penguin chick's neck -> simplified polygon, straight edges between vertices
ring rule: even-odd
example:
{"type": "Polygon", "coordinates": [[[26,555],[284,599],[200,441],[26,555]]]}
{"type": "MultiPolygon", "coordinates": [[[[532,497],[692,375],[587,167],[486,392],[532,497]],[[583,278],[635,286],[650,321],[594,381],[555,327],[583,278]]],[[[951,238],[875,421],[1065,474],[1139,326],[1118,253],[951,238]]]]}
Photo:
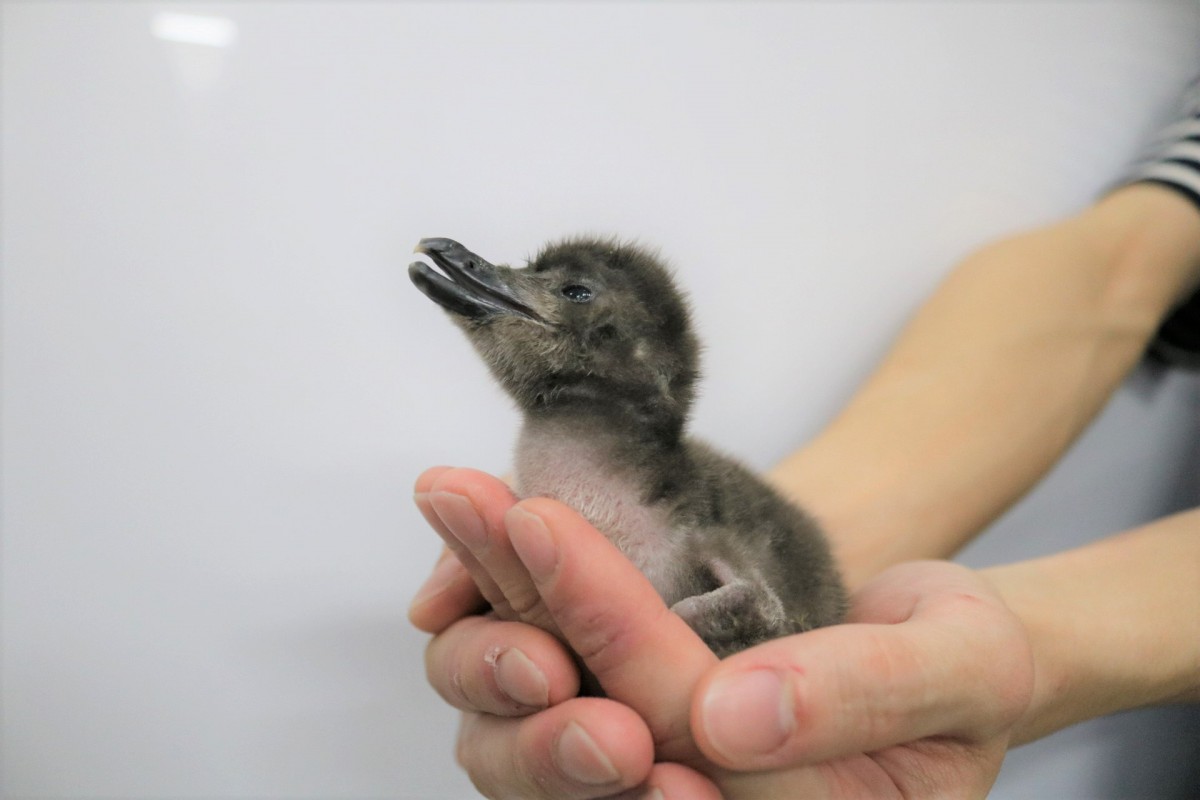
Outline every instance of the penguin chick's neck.
{"type": "Polygon", "coordinates": [[[527,495],[556,496],[539,489],[563,482],[567,475],[574,484],[596,483],[617,480],[637,489],[637,502],[647,503],[672,493],[663,480],[668,476],[679,476],[687,461],[679,424],[673,421],[666,427],[658,420],[612,406],[583,408],[576,406],[525,414],[516,446],[515,465],[522,492],[527,495]]]}

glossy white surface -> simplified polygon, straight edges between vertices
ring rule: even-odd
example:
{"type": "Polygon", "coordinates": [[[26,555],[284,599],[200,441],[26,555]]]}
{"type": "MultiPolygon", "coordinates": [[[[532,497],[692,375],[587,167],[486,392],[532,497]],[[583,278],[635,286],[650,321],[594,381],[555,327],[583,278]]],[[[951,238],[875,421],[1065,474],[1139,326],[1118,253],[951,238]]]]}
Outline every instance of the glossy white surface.
{"type": "MultiPolygon", "coordinates": [[[[591,4],[423,3],[174,4],[29,2],[3,4],[3,795],[17,797],[475,797],[451,759],[455,717],[424,684],[421,636],[407,626],[403,612],[438,548],[408,500],[412,478],[435,462],[504,470],[515,418],[459,334],[408,283],[404,268],[418,237],[451,235],[495,261],[519,261],[549,237],[584,231],[612,232],[660,245],[691,290],[708,353],[695,430],[761,468],[799,444],[839,407],[910,311],[960,254],[987,239],[1070,211],[1094,196],[1168,112],[1176,90],[1200,67],[1200,10],[1192,3],[591,4]]],[[[974,549],[974,563],[1056,550],[1197,500],[1200,388],[1191,377],[1143,375],[1123,391],[1066,463],[974,549]]],[[[995,797],[1103,797],[1136,776],[1120,754],[1160,736],[1159,758],[1181,741],[1165,723],[1141,716],[1134,740],[1114,721],[1082,727],[1013,754],[995,797]]]]}

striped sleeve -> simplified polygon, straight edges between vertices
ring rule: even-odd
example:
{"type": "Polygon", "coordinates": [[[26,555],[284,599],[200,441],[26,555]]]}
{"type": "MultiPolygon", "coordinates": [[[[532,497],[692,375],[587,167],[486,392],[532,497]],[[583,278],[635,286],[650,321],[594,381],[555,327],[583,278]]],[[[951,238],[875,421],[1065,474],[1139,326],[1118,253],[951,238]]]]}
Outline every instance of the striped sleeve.
{"type": "MultiPolygon", "coordinates": [[[[1163,128],[1117,185],[1137,183],[1153,183],[1174,190],[1187,199],[1200,211],[1200,79],[1196,79],[1185,90],[1180,112],[1175,121],[1163,128]]],[[[1191,369],[1200,369],[1200,290],[1174,309],[1163,323],[1150,347],[1150,354],[1167,362],[1191,369]]]]}

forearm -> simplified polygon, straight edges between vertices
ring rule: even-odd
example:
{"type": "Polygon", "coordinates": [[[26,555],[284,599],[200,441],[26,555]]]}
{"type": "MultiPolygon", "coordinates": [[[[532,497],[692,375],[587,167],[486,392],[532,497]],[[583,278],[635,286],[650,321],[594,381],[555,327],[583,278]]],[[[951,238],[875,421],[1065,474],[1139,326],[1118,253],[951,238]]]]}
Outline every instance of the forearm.
{"type": "Polygon", "coordinates": [[[1163,703],[1200,700],[1200,510],[1193,510],[1082,548],[1027,562],[982,571],[1027,628],[1034,654],[1035,678],[1033,702],[1014,732],[1014,744],[1026,742],[1085,719],[1127,709],[1163,703]]]}
{"type": "Polygon", "coordinates": [[[968,257],[924,304],[881,365],[834,422],[817,439],[781,464],[771,475],[779,486],[810,508],[829,530],[852,586],[887,566],[907,559],[950,556],[1038,480],[1093,418],[1140,356],[1162,317],[1194,284],[1200,272],[1200,215],[1180,198],[1158,187],[1135,186],[1123,189],[1082,214],[1052,226],[993,244],[968,257]]]}

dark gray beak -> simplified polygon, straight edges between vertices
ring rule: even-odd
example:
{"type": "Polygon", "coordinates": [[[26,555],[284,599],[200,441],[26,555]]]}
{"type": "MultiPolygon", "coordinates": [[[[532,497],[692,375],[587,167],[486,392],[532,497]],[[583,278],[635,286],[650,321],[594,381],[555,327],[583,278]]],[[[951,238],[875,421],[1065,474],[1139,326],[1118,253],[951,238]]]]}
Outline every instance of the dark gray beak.
{"type": "Polygon", "coordinates": [[[445,275],[439,273],[423,262],[414,262],[409,267],[409,276],[417,288],[448,311],[467,318],[480,320],[503,314],[514,314],[539,322],[543,321],[521,298],[517,292],[505,279],[513,270],[495,266],[454,240],[443,238],[423,238],[414,251],[428,256],[445,275]]]}

